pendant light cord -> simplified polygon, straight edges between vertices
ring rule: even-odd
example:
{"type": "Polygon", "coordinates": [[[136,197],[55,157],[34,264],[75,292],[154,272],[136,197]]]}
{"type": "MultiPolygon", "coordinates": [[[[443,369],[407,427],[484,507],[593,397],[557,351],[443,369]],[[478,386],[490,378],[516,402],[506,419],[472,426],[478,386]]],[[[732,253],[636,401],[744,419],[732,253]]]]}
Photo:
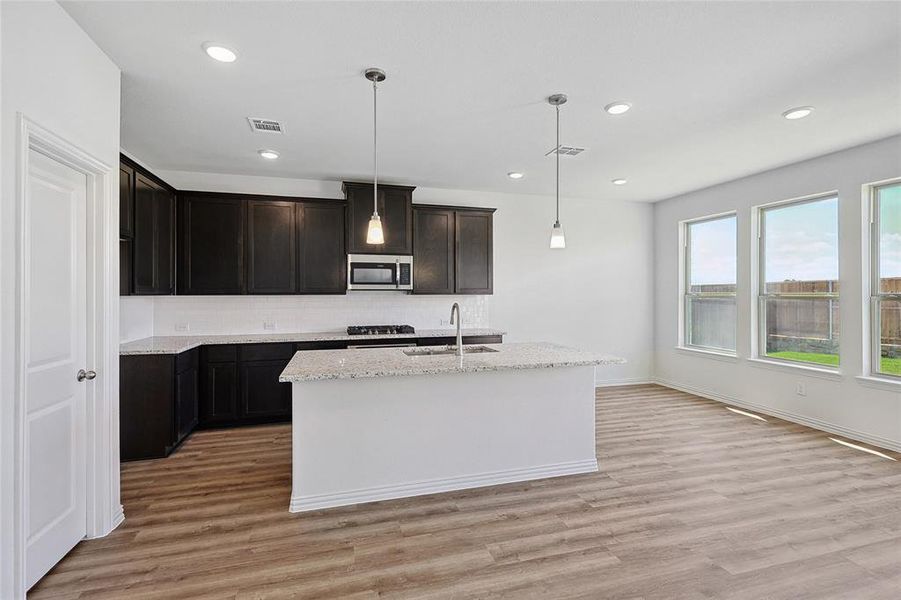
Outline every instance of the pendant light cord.
{"type": "Polygon", "coordinates": [[[560,176],[559,178],[560,155],[559,151],[560,147],[560,118],[559,113],[560,109],[559,104],[555,106],[556,110],[556,146],[555,150],[556,162],[556,224],[558,227],[560,223],[559,216],[559,209],[560,205],[559,196],[559,192],[560,176]]]}
{"type": "Polygon", "coordinates": [[[377,205],[378,171],[377,148],[377,81],[373,78],[373,153],[374,175],[374,193],[373,197],[374,205],[374,209],[373,216],[378,216],[377,205]]]}

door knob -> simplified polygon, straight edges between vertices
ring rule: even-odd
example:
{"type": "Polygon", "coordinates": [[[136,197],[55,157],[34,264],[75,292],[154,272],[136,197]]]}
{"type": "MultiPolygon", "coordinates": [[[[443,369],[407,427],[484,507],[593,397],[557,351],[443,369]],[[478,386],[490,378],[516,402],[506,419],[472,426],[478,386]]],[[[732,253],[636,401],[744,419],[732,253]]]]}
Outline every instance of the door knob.
{"type": "Polygon", "coordinates": [[[96,378],[96,372],[92,370],[86,371],[84,369],[78,370],[77,377],[76,377],[78,382],[82,382],[86,380],[92,380],[96,378]]]}

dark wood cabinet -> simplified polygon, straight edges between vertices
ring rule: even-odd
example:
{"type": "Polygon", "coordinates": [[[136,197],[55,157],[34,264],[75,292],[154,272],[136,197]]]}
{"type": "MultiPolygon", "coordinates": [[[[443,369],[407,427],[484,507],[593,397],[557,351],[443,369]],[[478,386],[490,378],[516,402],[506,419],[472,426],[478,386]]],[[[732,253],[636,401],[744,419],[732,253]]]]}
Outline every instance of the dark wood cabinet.
{"type": "Polygon", "coordinates": [[[291,413],[291,385],[280,383],[277,379],[294,354],[294,343],[268,343],[258,344],[208,346],[203,348],[201,370],[203,374],[200,409],[200,427],[216,427],[254,424],[288,420],[291,413]]]}
{"type": "Polygon", "coordinates": [[[134,235],[132,249],[132,261],[133,293],[140,295],[166,295],[174,293],[175,194],[140,172],[136,172],[134,182],[134,235]]]}
{"type": "Polygon", "coordinates": [[[199,349],[195,349],[176,356],[175,389],[175,419],[176,445],[182,442],[197,426],[199,419],[199,349]]]}
{"type": "Polygon", "coordinates": [[[493,212],[486,211],[458,210],[456,216],[456,294],[493,294],[493,212]]]}
{"type": "Polygon", "coordinates": [[[167,457],[196,428],[198,407],[198,357],[199,351],[195,349],[176,355],[144,355],[124,356],[120,358],[120,457],[123,461],[167,457]]]}
{"type": "Polygon", "coordinates": [[[297,204],[298,292],[304,294],[345,294],[347,289],[347,256],[345,241],[346,204],[342,202],[316,202],[308,201],[297,204]]]}
{"type": "Polygon", "coordinates": [[[207,426],[222,424],[227,424],[236,421],[238,416],[237,396],[238,366],[236,352],[236,346],[211,346],[203,348],[201,370],[202,380],[200,410],[200,425],[207,426]]]}
{"type": "Polygon", "coordinates": [[[493,294],[493,209],[485,209],[424,205],[417,205],[413,207],[414,237],[414,294],[493,294]]]}
{"type": "Polygon", "coordinates": [[[206,194],[189,192],[180,195],[180,266],[178,282],[178,293],[188,295],[243,294],[246,290],[245,282],[244,253],[246,205],[242,198],[232,195],[206,194]]]}
{"type": "Polygon", "coordinates": [[[455,290],[455,211],[451,209],[413,207],[414,266],[413,272],[414,294],[453,294],[455,290]]]}
{"type": "Polygon", "coordinates": [[[135,172],[133,168],[124,164],[120,164],[119,181],[119,199],[120,231],[120,238],[125,239],[131,239],[134,234],[134,184],[135,172]]]}
{"type": "Polygon", "coordinates": [[[252,199],[247,201],[247,294],[286,294],[295,293],[297,288],[297,255],[296,248],[298,207],[296,202],[252,199]]]}
{"type": "Polygon", "coordinates": [[[366,243],[368,224],[373,211],[373,184],[344,182],[344,190],[348,205],[348,252],[354,254],[358,253],[369,254],[395,254],[408,255],[413,253],[412,232],[412,194],[415,187],[388,185],[379,185],[378,211],[381,218],[385,243],[380,245],[371,245],[366,243]]]}

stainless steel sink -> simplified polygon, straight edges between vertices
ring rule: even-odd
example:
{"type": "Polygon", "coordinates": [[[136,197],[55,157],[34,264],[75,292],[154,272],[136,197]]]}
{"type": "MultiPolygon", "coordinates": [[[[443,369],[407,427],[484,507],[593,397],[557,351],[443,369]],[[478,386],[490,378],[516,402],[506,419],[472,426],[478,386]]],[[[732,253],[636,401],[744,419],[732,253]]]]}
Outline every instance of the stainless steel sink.
{"type": "MultiPolygon", "coordinates": [[[[424,356],[447,355],[452,355],[456,353],[456,349],[451,346],[445,346],[441,347],[435,347],[413,348],[402,351],[409,356],[424,356]]],[[[484,346],[478,346],[474,345],[468,346],[464,345],[463,350],[464,354],[486,353],[491,352],[497,352],[498,350],[484,346]]]]}

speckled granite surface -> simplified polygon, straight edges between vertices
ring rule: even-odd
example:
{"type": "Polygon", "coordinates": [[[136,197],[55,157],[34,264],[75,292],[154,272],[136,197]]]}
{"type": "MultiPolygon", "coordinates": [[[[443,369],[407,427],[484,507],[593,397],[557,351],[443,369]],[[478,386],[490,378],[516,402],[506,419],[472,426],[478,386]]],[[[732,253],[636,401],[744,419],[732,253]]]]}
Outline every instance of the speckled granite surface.
{"type": "Polygon", "coordinates": [[[498,352],[467,354],[462,357],[452,355],[408,356],[402,348],[335,350],[296,353],[280,377],[281,382],[297,382],[334,379],[369,378],[450,373],[461,373],[523,369],[553,368],[626,363],[622,358],[597,354],[544,342],[531,343],[514,343],[489,345],[498,352]]]}
{"type": "MultiPolygon", "coordinates": [[[[120,355],[165,354],[177,354],[203,345],[224,344],[331,341],[382,339],[412,339],[430,337],[452,337],[456,335],[455,330],[447,329],[438,330],[420,330],[413,334],[351,336],[344,332],[243,334],[223,335],[165,336],[155,336],[120,344],[120,355]]],[[[476,329],[463,329],[463,336],[489,336],[506,335],[505,331],[494,329],[476,329]]]]}

